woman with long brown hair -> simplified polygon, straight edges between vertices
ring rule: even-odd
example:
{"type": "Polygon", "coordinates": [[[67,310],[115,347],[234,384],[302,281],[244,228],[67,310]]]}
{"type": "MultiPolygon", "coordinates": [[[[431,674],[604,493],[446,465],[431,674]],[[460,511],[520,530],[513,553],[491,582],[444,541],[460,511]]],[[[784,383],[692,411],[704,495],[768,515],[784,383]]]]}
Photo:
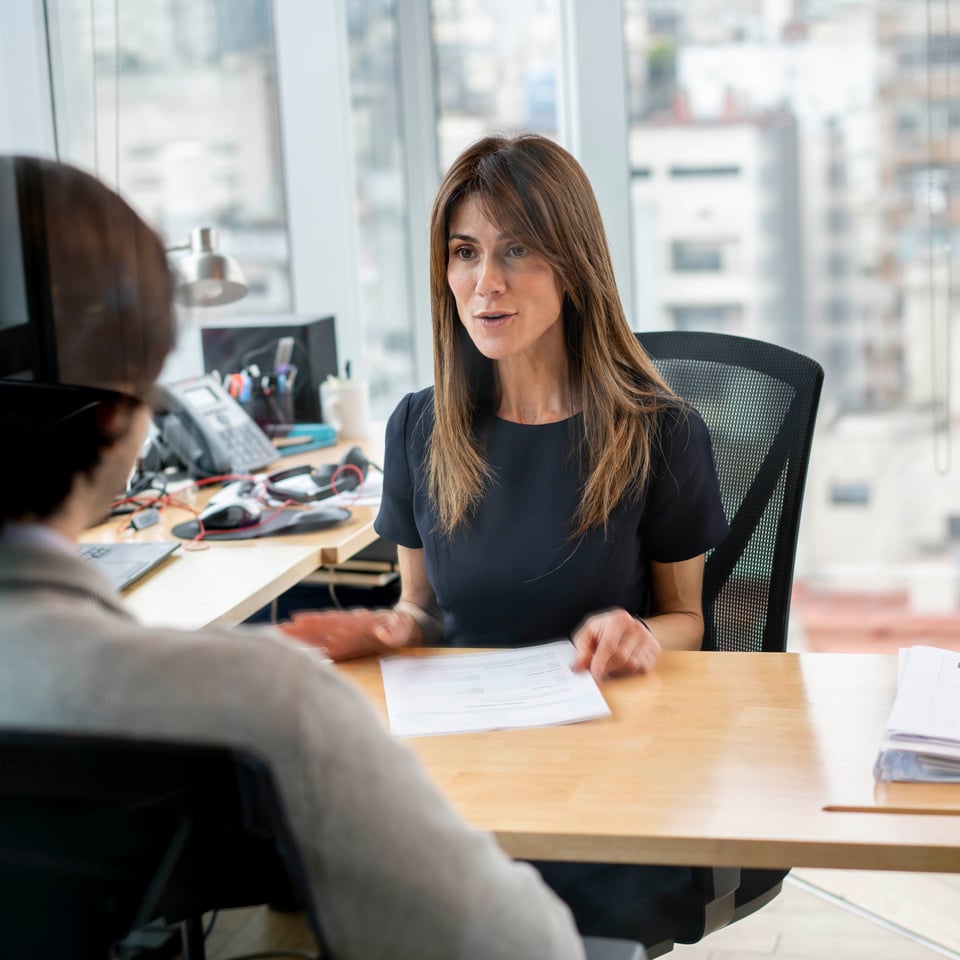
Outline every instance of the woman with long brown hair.
{"type": "Polygon", "coordinates": [[[577,665],[602,676],[651,670],[662,649],[699,649],[703,628],[701,597],[704,553],[727,534],[708,435],[702,420],[671,393],[634,337],[621,307],[599,209],[584,171],[568,152],[543,136],[487,137],[465,150],[446,173],[431,214],[430,259],[435,368],[435,386],[403,398],[387,425],[383,502],[375,527],[383,538],[398,544],[402,594],[394,610],[296,615],[287,632],[322,646],[337,660],[420,642],[476,647],[518,646],[570,635],[577,649],[577,665]]]}
{"type": "MultiPolygon", "coordinates": [[[[703,631],[701,600],[704,553],[727,535],[707,429],[699,416],[671,393],[631,333],[619,299],[599,210],[586,175],[571,154],[543,137],[527,135],[514,138],[488,137],[468,148],[451,166],[437,193],[431,217],[431,273],[435,386],[403,398],[387,425],[383,499],[375,530],[398,547],[402,597],[393,609],[295,615],[287,632],[323,647],[334,660],[380,652],[415,642],[473,647],[520,646],[571,635],[576,649],[574,665],[599,677],[652,670],[662,649],[699,649],[703,631]]],[[[663,937],[663,904],[685,895],[692,877],[687,867],[537,862],[544,880],[567,902],[582,933],[644,940],[663,937]]]]}

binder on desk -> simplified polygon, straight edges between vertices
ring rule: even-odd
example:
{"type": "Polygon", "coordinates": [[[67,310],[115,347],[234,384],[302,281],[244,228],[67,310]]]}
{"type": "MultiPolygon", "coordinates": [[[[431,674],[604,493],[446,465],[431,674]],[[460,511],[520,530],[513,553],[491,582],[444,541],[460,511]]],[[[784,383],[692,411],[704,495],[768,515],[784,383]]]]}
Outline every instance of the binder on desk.
{"type": "Polygon", "coordinates": [[[874,768],[875,779],[883,781],[960,782],[960,652],[925,646],[914,646],[900,651],[900,668],[897,694],[884,733],[884,738],[874,768]]]}

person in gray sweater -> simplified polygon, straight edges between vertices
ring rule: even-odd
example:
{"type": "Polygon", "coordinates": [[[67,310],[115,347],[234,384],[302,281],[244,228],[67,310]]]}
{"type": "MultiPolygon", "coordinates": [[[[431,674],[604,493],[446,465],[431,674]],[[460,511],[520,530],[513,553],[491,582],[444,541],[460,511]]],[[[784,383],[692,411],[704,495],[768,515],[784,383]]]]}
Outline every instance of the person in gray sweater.
{"type": "Polygon", "coordinates": [[[0,260],[9,263],[45,261],[49,274],[49,316],[57,351],[46,377],[58,386],[0,380],[0,435],[24,470],[0,470],[0,725],[7,728],[73,731],[221,743],[251,750],[270,762],[307,871],[325,937],[338,958],[552,958],[582,958],[584,950],[567,909],[531,867],[509,860],[489,835],[468,827],[422,772],[411,752],[389,736],[365,699],[313,650],[269,627],[182,631],[141,625],[129,614],[104,577],[76,556],[74,544],[83,530],[102,519],[132,469],[149,422],[151,392],[173,340],[172,282],[161,240],[119,196],[95,179],[67,165],[33,159],[0,157],[0,196],[19,196],[19,228],[5,216],[0,231],[0,260]]]}

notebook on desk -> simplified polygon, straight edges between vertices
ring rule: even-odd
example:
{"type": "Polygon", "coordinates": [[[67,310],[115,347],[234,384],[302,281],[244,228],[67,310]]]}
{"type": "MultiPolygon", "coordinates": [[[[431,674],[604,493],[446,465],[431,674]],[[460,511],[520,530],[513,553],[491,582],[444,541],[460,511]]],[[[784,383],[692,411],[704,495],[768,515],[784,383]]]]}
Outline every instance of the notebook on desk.
{"type": "Polygon", "coordinates": [[[102,543],[80,544],[78,550],[80,556],[97,567],[110,581],[117,590],[124,590],[162,562],[179,546],[178,542],[171,541],[151,542],[102,543]]]}

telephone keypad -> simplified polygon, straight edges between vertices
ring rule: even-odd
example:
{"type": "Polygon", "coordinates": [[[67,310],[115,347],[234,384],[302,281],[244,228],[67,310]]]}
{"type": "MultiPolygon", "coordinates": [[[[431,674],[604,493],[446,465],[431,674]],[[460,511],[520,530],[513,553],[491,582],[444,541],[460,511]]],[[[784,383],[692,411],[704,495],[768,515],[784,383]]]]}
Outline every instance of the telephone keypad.
{"type": "Polygon", "coordinates": [[[277,459],[277,449],[263,436],[243,427],[225,427],[220,433],[220,437],[229,452],[234,472],[243,473],[263,468],[277,459]]]}

